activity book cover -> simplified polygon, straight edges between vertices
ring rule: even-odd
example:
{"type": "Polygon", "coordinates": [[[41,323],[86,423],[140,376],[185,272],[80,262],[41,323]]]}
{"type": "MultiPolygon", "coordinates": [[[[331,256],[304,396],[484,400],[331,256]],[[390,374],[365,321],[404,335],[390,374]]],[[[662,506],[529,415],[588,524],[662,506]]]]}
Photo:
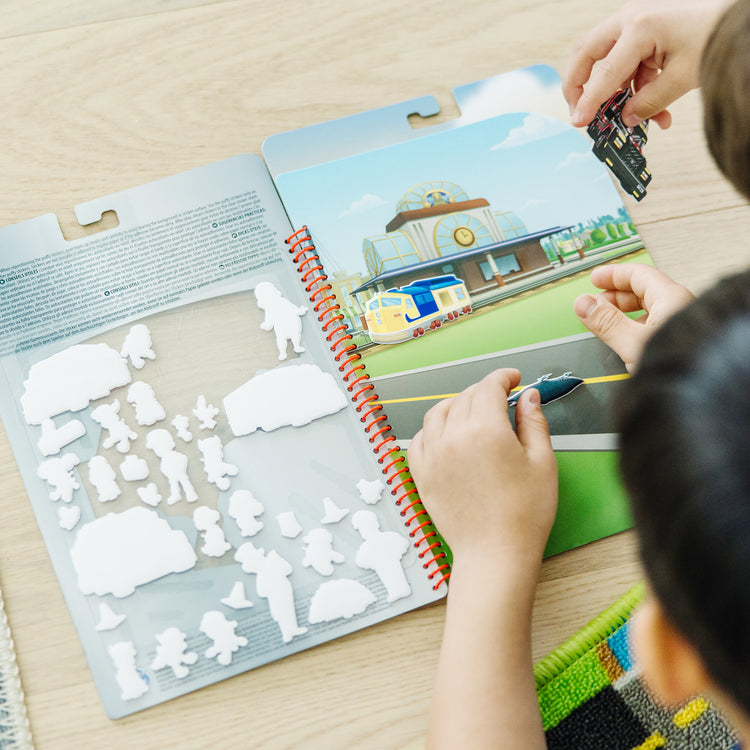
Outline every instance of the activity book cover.
{"type": "Polygon", "coordinates": [[[623,530],[630,522],[617,480],[609,405],[626,373],[619,359],[581,328],[571,308],[575,295],[590,290],[587,271],[598,262],[649,259],[606,170],[591,153],[590,140],[567,125],[558,76],[541,65],[456,89],[461,119],[432,127],[412,129],[407,115],[436,111],[431,97],[272,137],[264,144],[264,160],[247,154],[83,204],[75,209],[83,225],[114,209],[120,226],[76,241],[66,241],[53,214],[0,229],[0,415],[108,716],[118,718],[434,601],[446,594],[450,555],[419,501],[403,454],[428,408],[500,366],[514,366],[544,391],[560,469],[560,508],[548,554],[623,530]]]}

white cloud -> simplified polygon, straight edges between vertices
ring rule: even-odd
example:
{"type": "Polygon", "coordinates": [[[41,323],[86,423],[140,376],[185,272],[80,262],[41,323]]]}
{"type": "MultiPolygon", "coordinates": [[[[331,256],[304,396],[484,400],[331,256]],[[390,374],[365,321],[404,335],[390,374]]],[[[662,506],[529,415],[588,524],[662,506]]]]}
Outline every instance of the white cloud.
{"type": "Polygon", "coordinates": [[[583,161],[588,162],[597,163],[596,158],[591,151],[585,151],[581,152],[570,152],[563,161],[556,165],[555,170],[561,170],[574,165],[583,161]]]}
{"type": "Polygon", "coordinates": [[[533,209],[538,207],[550,203],[546,200],[530,199],[523,204],[518,210],[518,212],[522,212],[529,209],[533,209]]]}
{"type": "Polygon", "coordinates": [[[353,201],[350,206],[339,214],[338,218],[342,218],[347,216],[365,212],[372,209],[386,204],[385,200],[378,196],[373,194],[365,194],[358,200],[353,201]]]}
{"type": "Polygon", "coordinates": [[[560,81],[546,84],[533,72],[526,70],[518,70],[496,76],[487,80],[476,92],[463,103],[461,123],[478,121],[510,112],[540,112],[567,122],[569,118],[568,109],[561,91],[560,81]]]}
{"type": "Polygon", "coordinates": [[[559,120],[537,112],[533,112],[526,115],[521,125],[511,130],[503,141],[493,146],[491,150],[517,147],[567,131],[569,127],[559,120]]]}

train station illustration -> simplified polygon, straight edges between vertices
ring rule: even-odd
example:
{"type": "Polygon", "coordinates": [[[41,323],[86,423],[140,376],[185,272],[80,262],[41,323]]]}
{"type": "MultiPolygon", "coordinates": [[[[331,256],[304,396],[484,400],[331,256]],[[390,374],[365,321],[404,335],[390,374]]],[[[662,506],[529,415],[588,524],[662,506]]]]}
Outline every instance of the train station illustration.
{"type": "MultiPolygon", "coordinates": [[[[334,288],[355,329],[365,329],[374,343],[397,343],[419,335],[469,312],[474,308],[573,272],[586,258],[586,250],[591,248],[592,227],[552,226],[540,231],[529,232],[523,221],[512,211],[495,210],[485,198],[472,198],[460,185],[447,181],[429,181],[416,184],[398,201],[394,217],[386,224],[384,233],[363,238],[362,249],[367,274],[355,279],[333,278],[334,288]]],[[[622,238],[630,233],[619,225],[622,238]]]]}

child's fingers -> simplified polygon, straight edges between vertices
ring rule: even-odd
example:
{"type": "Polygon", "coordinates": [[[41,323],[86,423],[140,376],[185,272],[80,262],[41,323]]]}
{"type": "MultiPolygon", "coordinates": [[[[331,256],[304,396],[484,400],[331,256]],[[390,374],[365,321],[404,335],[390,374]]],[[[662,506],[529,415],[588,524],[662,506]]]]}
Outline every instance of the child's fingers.
{"type": "Polygon", "coordinates": [[[522,394],[516,409],[516,432],[520,442],[533,463],[545,464],[555,461],[551,443],[548,422],[541,409],[539,392],[532,388],[522,394]]]}
{"type": "Polygon", "coordinates": [[[422,431],[424,433],[423,440],[429,444],[431,438],[441,436],[444,431],[446,421],[454,400],[453,398],[447,398],[440,401],[428,410],[424,417],[422,431]]]}
{"type": "Polygon", "coordinates": [[[623,312],[635,312],[643,309],[643,302],[635,293],[616,290],[604,290],[598,294],[623,312]]]}
{"type": "Polygon", "coordinates": [[[520,383],[521,376],[520,371],[514,368],[502,368],[492,372],[485,377],[471,389],[471,402],[468,417],[474,424],[483,424],[488,419],[494,422],[495,426],[502,428],[507,424],[508,430],[512,429],[507,416],[507,399],[512,389],[520,383]]]}
{"type": "Polygon", "coordinates": [[[639,263],[619,263],[599,267],[593,270],[590,277],[593,284],[602,290],[614,290],[633,294],[644,302],[647,310],[654,300],[674,293],[675,288],[681,288],[678,284],[663,272],[650,265],[639,263]]]}
{"type": "Polygon", "coordinates": [[[593,67],[589,79],[579,100],[571,121],[574,126],[585,126],[593,119],[599,107],[621,87],[623,81],[630,81],[635,74],[641,61],[650,54],[650,47],[647,41],[625,29],[606,55],[593,67]]]}
{"type": "Polygon", "coordinates": [[[595,63],[607,56],[620,34],[621,29],[619,22],[616,18],[610,18],[595,27],[575,44],[568,61],[562,84],[563,93],[572,111],[578,108],[581,120],[587,123],[593,118],[600,103],[587,105],[581,109],[577,106],[584,91],[584,86],[590,79],[595,63]]]}
{"type": "Polygon", "coordinates": [[[510,367],[494,371],[477,383],[470,386],[456,396],[444,399],[430,409],[424,417],[420,440],[423,451],[429,454],[444,444],[446,437],[455,440],[470,440],[481,439],[486,433],[488,423],[495,427],[513,432],[507,416],[507,397],[510,392],[520,381],[520,372],[510,367]]]}
{"type": "Polygon", "coordinates": [[[576,313],[583,324],[602,341],[610,347],[626,364],[635,362],[640,354],[643,342],[643,329],[641,325],[627,317],[623,312],[601,296],[583,295],[575,299],[574,308],[576,313]]]}
{"type": "Polygon", "coordinates": [[[511,390],[517,386],[520,382],[521,376],[520,371],[514,368],[502,368],[489,373],[483,380],[479,382],[478,387],[483,390],[483,395],[492,401],[504,404],[503,408],[507,409],[507,398],[510,394],[511,390]]]}

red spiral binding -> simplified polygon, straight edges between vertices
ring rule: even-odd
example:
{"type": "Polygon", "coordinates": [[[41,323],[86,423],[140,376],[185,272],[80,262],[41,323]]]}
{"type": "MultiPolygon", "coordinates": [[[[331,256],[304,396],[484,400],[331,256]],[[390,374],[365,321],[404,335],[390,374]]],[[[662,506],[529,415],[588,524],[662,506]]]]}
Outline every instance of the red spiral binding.
{"type": "Polygon", "coordinates": [[[381,469],[398,507],[407,502],[400,512],[418,555],[428,573],[429,580],[438,579],[432,586],[435,591],[450,578],[450,568],[445,550],[419,497],[418,492],[396,440],[376,393],[354,344],[345,324],[344,319],[307,227],[305,226],[285,240],[306,292],[314,305],[313,309],[337,362],[351,400],[365,425],[364,430],[381,467],[388,459],[388,463],[381,469]]]}

